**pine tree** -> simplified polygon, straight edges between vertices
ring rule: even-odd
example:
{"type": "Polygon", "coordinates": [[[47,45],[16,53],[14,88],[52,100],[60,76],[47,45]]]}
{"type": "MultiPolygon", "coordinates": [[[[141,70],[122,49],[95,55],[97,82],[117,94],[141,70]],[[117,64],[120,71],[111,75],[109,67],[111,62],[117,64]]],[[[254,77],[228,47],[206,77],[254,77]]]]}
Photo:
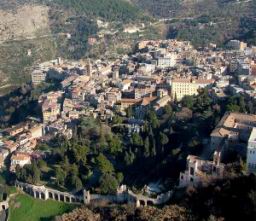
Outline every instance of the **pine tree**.
{"type": "Polygon", "coordinates": [[[159,136],[159,140],[161,147],[161,151],[164,152],[164,145],[166,145],[169,141],[168,137],[166,136],[167,135],[162,132],[160,132],[159,136]]]}
{"type": "Polygon", "coordinates": [[[146,158],[150,156],[150,144],[149,137],[146,137],[145,141],[144,142],[144,157],[146,158]]]}

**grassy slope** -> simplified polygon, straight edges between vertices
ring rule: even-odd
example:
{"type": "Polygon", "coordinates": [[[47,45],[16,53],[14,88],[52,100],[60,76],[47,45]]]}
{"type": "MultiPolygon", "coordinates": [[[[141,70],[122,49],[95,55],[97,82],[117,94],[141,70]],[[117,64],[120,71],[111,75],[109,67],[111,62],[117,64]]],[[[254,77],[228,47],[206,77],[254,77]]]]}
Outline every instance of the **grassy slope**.
{"type": "Polygon", "coordinates": [[[9,221],[33,221],[50,220],[57,215],[64,214],[62,213],[68,212],[75,208],[75,206],[74,205],[66,204],[62,202],[58,202],[50,200],[44,201],[32,198],[32,197],[27,195],[21,194],[19,194],[11,201],[9,213],[9,221]]]}

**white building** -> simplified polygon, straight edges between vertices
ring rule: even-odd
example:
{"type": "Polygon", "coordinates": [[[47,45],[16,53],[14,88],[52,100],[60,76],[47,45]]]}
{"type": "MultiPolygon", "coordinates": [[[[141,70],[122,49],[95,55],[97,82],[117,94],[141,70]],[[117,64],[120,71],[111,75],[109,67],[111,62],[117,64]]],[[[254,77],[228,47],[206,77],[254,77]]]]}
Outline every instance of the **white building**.
{"type": "Polygon", "coordinates": [[[15,171],[17,165],[20,165],[18,166],[22,167],[27,164],[31,164],[31,158],[29,154],[20,152],[16,152],[18,153],[13,154],[11,158],[11,164],[10,169],[11,171],[15,171]]]}
{"type": "Polygon", "coordinates": [[[43,135],[43,125],[41,124],[37,124],[39,125],[36,125],[29,130],[30,134],[31,134],[31,138],[34,139],[41,138],[43,135]]]}
{"type": "Polygon", "coordinates": [[[47,73],[45,71],[39,70],[34,70],[31,74],[32,81],[33,85],[37,85],[41,83],[46,81],[47,73]]]}
{"type": "Polygon", "coordinates": [[[160,68],[167,68],[174,67],[176,65],[177,59],[177,55],[174,53],[171,54],[163,57],[159,57],[157,60],[157,66],[160,68]]]}
{"type": "Polygon", "coordinates": [[[247,151],[247,168],[248,172],[256,172],[256,128],[254,127],[251,132],[248,142],[247,151]]]}

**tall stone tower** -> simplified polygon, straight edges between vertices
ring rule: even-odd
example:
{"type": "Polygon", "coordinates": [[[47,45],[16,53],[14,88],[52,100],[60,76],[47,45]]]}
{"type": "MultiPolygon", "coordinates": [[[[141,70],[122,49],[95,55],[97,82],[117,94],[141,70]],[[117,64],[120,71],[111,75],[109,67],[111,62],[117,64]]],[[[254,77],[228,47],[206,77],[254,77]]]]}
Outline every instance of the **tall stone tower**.
{"type": "Polygon", "coordinates": [[[89,58],[87,64],[86,69],[88,76],[92,77],[92,67],[90,59],[89,58]]]}

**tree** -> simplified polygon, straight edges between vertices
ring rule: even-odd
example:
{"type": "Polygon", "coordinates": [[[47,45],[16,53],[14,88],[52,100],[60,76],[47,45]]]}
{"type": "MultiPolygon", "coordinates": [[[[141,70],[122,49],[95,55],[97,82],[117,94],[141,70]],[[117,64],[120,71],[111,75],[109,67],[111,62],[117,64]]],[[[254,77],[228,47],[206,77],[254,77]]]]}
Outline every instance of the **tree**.
{"type": "Polygon", "coordinates": [[[85,146],[79,145],[75,145],[73,148],[74,155],[75,161],[76,163],[77,161],[77,163],[81,161],[81,163],[82,161],[84,165],[85,164],[87,160],[87,154],[89,153],[89,149],[88,147],[84,145],[85,146]]]}
{"type": "Polygon", "coordinates": [[[67,173],[62,169],[60,167],[56,167],[58,168],[55,170],[55,175],[56,181],[58,185],[64,185],[67,173]]]}
{"type": "Polygon", "coordinates": [[[162,132],[160,132],[159,137],[159,141],[161,145],[162,149],[162,153],[164,150],[164,145],[166,145],[169,141],[168,137],[166,136],[167,135],[162,132]]]}
{"type": "Polygon", "coordinates": [[[76,191],[78,191],[82,189],[83,187],[83,185],[81,180],[77,175],[74,179],[74,187],[76,191]]]}
{"type": "Polygon", "coordinates": [[[150,122],[149,123],[153,129],[154,129],[158,128],[160,124],[159,122],[156,114],[155,111],[151,110],[149,110],[146,115],[146,119],[150,122]]]}
{"type": "Polygon", "coordinates": [[[39,168],[42,170],[43,168],[47,167],[47,164],[44,160],[40,159],[39,159],[37,163],[39,168]]]}
{"type": "Polygon", "coordinates": [[[118,183],[121,184],[123,181],[124,177],[123,173],[119,172],[116,174],[116,175],[118,183]]]}
{"type": "Polygon", "coordinates": [[[115,135],[109,139],[109,143],[110,151],[112,154],[115,154],[122,151],[122,143],[120,139],[117,135],[115,135]]]}
{"type": "Polygon", "coordinates": [[[149,137],[146,137],[145,141],[144,142],[144,157],[146,158],[150,156],[150,144],[149,137]]]}
{"type": "Polygon", "coordinates": [[[240,112],[245,113],[246,113],[246,108],[245,101],[244,97],[240,95],[239,97],[239,101],[238,101],[240,109],[240,112]]]}
{"type": "Polygon", "coordinates": [[[151,146],[151,155],[152,157],[156,156],[156,142],[154,134],[152,129],[150,126],[149,135],[149,139],[151,146]]]}
{"type": "Polygon", "coordinates": [[[107,146],[106,139],[103,126],[104,125],[100,124],[100,132],[99,137],[97,141],[98,142],[98,146],[103,149],[107,146]]]}
{"type": "Polygon", "coordinates": [[[244,98],[242,95],[237,95],[235,96],[229,97],[226,107],[226,110],[232,112],[246,112],[246,108],[244,98]]]}
{"type": "Polygon", "coordinates": [[[194,104],[194,100],[192,96],[184,96],[181,102],[183,107],[188,107],[186,108],[192,109],[192,108],[194,104]]]}
{"type": "Polygon", "coordinates": [[[130,118],[133,116],[134,116],[133,110],[132,106],[129,106],[126,110],[127,117],[130,118]]]}
{"type": "Polygon", "coordinates": [[[66,181],[67,185],[69,188],[69,189],[77,191],[81,190],[83,186],[82,183],[81,179],[76,175],[72,174],[71,174],[67,177],[66,181]]]}
{"type": "Polygon", "coordinates": [[[75,163],[71,165],[69,170],[69,174],[75,175],[79,175],[79,171],[78,167],[75,163]]]}
{"type": "Polygon", "coordinates": [[[113,175],[109,174],[103,174],[100,178],[100,187],[101,193],[106,194],[115,194],[118,186],[118,182],[116,178],[113,175]]]}
{"type": "Polygon", "coordinates": [[[115,115],[112,120],[112,123],[115,124],[122,124],[123,122],[123,118],[117,115],[115,115]]]}
{"type": "Polygon", "coordinates": [[[206,111],[210,107],[212,100],[209,95],[208,90],[206,88],[199,90],[199,95],[197,96],[193,106],[195,106],[197,111],[199,112],[206,111]]]}
{"type": "Polygon", "coordinates": [[[78,129],[78,133],[82,138],[95,139],[99,137],[100,135],[100,126],[99,122],[91,117],[86,117],[82,118],[79,124],[78,129]]]}
{"type": "Polygon", "coordinates": [[[134,161],[135,160],[135,156],[133,152],[130,150],[128,151],[126,151],[125,154],[124,159],[125,163],[127,166],[131,165],[134,161]]]}
{"type": "Polygon", "coordinates": [[[19,164],[18,166],[17,164],[16,169],[16,176],[18,180],[26,182],[27,174],[27,172],[24,166],[22,169],[19,164]]]}
{"type": "Polygon", "coordinates": [[[21,172],[20,174],[21,178],[25,180],[25,182],[30,183],[36,185],[40,182],[41,172],[38,167],[36,163],[34,162],[33,161],[31,165],[26,165],[22,168],[20,172],[21,172]]]}
{"type": "Polygon", "coordinates": [[[131,139],[131,141],[132,145],[137,146],[143,146],[143,140],[139,134],[137,133],[133,133],[131,139]]]}
{"type": "Polygon", "coordinates": [[[108,173],[112,173],[114,170],[114,168],[111,162],[101,153],[100,153],[98,157],[96,158],[96,162],[99,169],[102,174],[108,173]]]}
{"type": "Polygon", "coordinates": [[[63,162],[62,160],[61,165],[64,171],[69,171],[70,165],[69,160],[67,156],[65,156],[63,162]]]}
{"type": "Polygon", "coordinates": [[[164,114],[171,115],[172,113],[172,107],[170,105],[166,105],[165,107],[164,105],[164,114]]]}
{"type": "Polygon", "coordinates": [[[239,112],[240,111],[240,107],[238,105],[234,104],[229,104],[226,106],[226,110],[232,112],[239,112]]]}

